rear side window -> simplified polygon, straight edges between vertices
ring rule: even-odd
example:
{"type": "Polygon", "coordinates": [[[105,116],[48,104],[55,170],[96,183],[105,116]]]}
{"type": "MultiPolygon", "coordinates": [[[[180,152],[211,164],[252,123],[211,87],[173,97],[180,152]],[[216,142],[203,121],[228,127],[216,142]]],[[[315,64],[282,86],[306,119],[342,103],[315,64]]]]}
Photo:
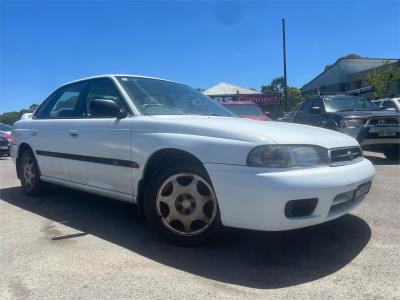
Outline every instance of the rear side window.
{"type": "Polygon", "coordinates": [[[397,110],[397,108],[395,104],[391,101],[384,101],[382,107],[384,109],[392,109],[390,108],[397,110]]]}
{"type": "Polygon", "coordinates": [[[77,84],[72,84],[62,88],[57,92],[55,93],[54,97],[49,104],[42,118],[52,118],[56,119],[63,118],[73,118],[77,117],[78,113],[77,109],[78,105],[78,100],[83,92],[85,84],[83,83],[75,83],[77,84]]]}

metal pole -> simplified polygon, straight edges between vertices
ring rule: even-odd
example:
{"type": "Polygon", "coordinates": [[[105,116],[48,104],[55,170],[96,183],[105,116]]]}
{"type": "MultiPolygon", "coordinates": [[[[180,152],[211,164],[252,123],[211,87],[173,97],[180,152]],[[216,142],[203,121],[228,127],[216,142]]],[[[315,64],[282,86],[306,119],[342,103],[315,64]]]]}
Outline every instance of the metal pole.
{"type": "Polygon", "coordinates": [[[284,107],[285,111],[288,111],[288,107],[287,90],[287,81],[286,62],[286,52],[285,33],[285,19],[282,19],[282,25],[283,43],[283,53],[284,71],[284,107]]]}

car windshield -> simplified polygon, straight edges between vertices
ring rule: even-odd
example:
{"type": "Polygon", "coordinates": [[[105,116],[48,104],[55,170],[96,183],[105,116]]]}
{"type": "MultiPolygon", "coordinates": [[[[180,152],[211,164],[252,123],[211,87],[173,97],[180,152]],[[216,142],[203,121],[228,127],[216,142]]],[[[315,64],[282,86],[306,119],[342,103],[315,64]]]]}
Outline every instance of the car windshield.
{"type": "Polygon", "coordinates": [[[4,131],[8,132],[6,131],[11,131],[12,129],[12,127],[8,125],[0,123],[0,131],[4,131]]]}
{"type": "Polygon", "coordinates": [[[354,96],[345,96],[341,97],[324,98],[324,102],[326,106],[326,111],[329,112],[352,111],[377,111],[382,110],[378,106],[366,99],[354,96]]]}
{"type": "Polygon", "coordinates": [[[142,113],[146,115],[202,115],[225,116],[235,116],[234,114],[215,101],[201,93],[185,85],[162,80],[128,76],[118,76],[117,79],[142,113]]]}
{"type": "Polygon", "coordinates": [[[264,114],[262,112],[257,105],[253,104],[221,104],[225,107],[234,113],[239,116],[246,116],[255,115],[260,116],[264,114]]]}

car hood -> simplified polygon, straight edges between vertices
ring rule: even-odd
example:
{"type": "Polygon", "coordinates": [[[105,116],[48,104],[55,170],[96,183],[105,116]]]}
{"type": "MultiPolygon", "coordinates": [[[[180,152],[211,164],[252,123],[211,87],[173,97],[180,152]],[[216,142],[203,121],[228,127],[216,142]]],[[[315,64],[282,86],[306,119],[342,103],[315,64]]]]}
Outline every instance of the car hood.
{"type": "Polygon", "coordinates": [[[333,112],[329,114],[346,118],[358,118],[383,117],[400,117],[400,113],[389,111],[381,110],[383,111],[353,111],[337,112],[333,112]]]}
{"type": "Polygon", "coordinates": [[[152,116],[152,128],[154,131],[196,135],[253,142],[261,144],[270,144],[274,143],[281,144],[310,144],[317,145],[328,148],[355,146],[359,143],[353,138],[344,134],[331,130],[309,126],[289,123],[270,121],[266,122],[241,118],[206,116],[183,116],[179,115],[177,116],[152,116]]]}
{"type": "Polygon", "coordinates": [[[264,115],[245,115],[241,117],[243,117],[249,119],[255,120],[266,121],[271,120],[271,119],[264,115]]]}

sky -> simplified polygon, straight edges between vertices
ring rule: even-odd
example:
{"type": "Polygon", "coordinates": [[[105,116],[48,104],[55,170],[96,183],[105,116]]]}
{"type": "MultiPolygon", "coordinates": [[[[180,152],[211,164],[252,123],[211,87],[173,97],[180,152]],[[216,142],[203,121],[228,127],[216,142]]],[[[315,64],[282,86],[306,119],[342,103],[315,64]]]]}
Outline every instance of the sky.
{"type": "Polygon", "coordinates": [[[220,82],[226,82],[245,87],[258,89],[283,73],[281,18],[286,18],[287,72],[289,86],[301,87],[321,72],[325,65],[335,62],[337,58],[353,53],[368,57],[391,58],[400,58],[400,1],[260,1],[256,2],[186,1],[16,1],[0,0],[0,113],[25,108],[34,103],[40,103],[58,86],[67,82],[88,76],[113,73],[134,74],[164,78],[184,83],[196,88],[209,88],[220,82]]]}

